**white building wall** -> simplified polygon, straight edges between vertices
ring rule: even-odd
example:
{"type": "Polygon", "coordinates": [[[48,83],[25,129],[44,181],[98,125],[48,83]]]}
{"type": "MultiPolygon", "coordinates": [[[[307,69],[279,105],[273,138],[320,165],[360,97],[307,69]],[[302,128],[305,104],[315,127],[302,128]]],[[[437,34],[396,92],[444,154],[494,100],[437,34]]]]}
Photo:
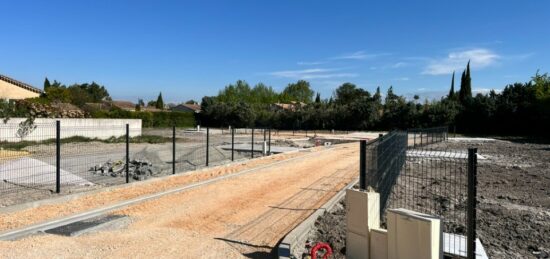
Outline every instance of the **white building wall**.
{"type": "Polygon", "coordinates": [[[23,138],[18,137],[17,133],[20,123],[26,120],[25,118],[12,118],[6,123],[0,122],[0,141],[14,142],[23,141],[39,141],[56,138],[56,121],[60,120],[60,126],[61,138],[66,138],[75,136],[79,136],[91,138],[104,139],[123,136],[126,134],[126,124],[129,124],[130,137],[140,136],[142,133],[142,123],[141,119],[96,119],[62,118],[58,119],[52,118],[39,118],[35,119],[34,123],[37,127],[29,134],[23,138]]]}

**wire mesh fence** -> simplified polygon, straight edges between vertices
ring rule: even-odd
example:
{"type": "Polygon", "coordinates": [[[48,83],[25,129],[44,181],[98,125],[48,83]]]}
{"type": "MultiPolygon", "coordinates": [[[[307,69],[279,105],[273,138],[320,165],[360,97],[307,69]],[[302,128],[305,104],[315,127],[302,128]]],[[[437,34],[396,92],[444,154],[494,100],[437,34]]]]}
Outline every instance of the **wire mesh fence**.
{"type": "Polygon", "coordinates": [[[0,156],[0,174],[1,178],[0,187],[0,194],[4,198],[7,194],[22,190],[48,191],[55,190],[56,178],[56,150],[55,146],[56,136],[56,123],[27,125],[21,124],[16,127],[0,123],[0,156]],[[32,130],[32,137],[28,138],[32,130]]]}
{"type": "Polygon", "coordinates": [[[441,127],[423,128],[407,129],[408,135],[408,146],[416,147],[420,147],[439,142],[446,141],[448,138],[448,126],[443,126],[441,127]]]}
{"type": "Polygon", "coordinates": [[[61,127],[60,122],[49,124],[35,124],[30,128],[24,128],[24,125],[0,124],[0,195],[0,205],[13,204],[12,200],[38,199],[57,192],[67,193],[136,181],[194,170],[208,166],[212,166],[269,154],[271,131],[267,129],[211,129],[157,128],[151,129],[131,128],[127,125],[111,125],[105,128],[89,127],[61,127]]]}
{"type": "MultiPolygon", "coordinates": [[[[433,139],[420,145],[411,145],[411,132],[395,131],[368,143],[364,141],[361,143],[360,188],[365,189],[369,186],[380,193],[380,211],[382,222],[385,227],[387,208],[404,208],[427,214],[439,216],[442,220],[443,240],[443,246],[448,254],[472,257],[475,246],[475,214],[477,158],[475,149],[458,151],[441,148],[435,149],[431,148],[428,144],[446,140],[446,133],[442,132],[443,128],[438,128],[428,131],[433,139]]],[[[420,135],[427,131],[411,131],[420,135]]]]}

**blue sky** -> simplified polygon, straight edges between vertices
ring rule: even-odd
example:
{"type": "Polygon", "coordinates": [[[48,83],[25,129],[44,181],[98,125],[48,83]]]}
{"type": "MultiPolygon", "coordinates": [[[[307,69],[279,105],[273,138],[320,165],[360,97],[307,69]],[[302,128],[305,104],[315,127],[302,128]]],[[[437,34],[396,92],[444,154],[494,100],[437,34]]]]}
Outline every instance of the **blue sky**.
{"type": "Polygon", "coordinates": [[[372,92],[379,85],[384,91],[391,84],[397,93],[407,96],[417,93],[424,97],[437,96],[448,91],[452,71],[456,69],[458,78],[467,61],[472,60],[472,81],[474,90],[501,89],[508,83],[527,81],[539,69],[543,72],[550,72],[549,23],[547,12],[550,8],[550,1],[402,1],[106,1],[0,1],[3,10],[0,19],[0,73],[39,87],[46,76],[67,84],[94,81],[107,86],[113,98],[135,101],[139,98],[153,99],[161,90],[166,101],[181,102],[192,98],[198,100],[205,95],[214,95],[227,84],[242,78],[252,84],[262,82],[280,90],[290,82],[302,79],[310,81],[313,88],[327,99],[342,82],[352,82],[372,92]]]}

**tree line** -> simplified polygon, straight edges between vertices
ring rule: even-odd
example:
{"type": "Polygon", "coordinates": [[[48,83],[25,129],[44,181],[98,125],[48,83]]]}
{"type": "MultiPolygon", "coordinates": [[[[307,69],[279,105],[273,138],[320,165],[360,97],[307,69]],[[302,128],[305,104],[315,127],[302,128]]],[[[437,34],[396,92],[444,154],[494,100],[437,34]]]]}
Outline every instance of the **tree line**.
{"type": "Polygon", "coordinates": [[[421,102],[417,96],[410,100],[396,94],[391,86],[383,97],[379,87],[372,93],[351,83],[345,83],[338,87],[330,98],[323,99],[312,90],[309,82],[301,80],[288,85],[279,93],[269,86],[259,83],[252,87],[246,82],[241,80],[227,86],[219,92],[217,96],[205,96],[201,103],[201,113],[197,115],[197,123],[204,126],[219,127],[266,127],[279,129],[370,130],[384,130],[431,127],[445,125],[450,126],[462,133],[528,135],[541,135],[550,133],[550,76],[537,73],[527,82],[509,84],[500,92],[493,91],[472,95],[472,85],[469,62],[462,74],[458,91],[454,89],[454,72],[452,77],[449,93],[438,100],[421,102]],[[291,105],[284,109],[278,108],[274,103],[286,103],[291,105]]]}

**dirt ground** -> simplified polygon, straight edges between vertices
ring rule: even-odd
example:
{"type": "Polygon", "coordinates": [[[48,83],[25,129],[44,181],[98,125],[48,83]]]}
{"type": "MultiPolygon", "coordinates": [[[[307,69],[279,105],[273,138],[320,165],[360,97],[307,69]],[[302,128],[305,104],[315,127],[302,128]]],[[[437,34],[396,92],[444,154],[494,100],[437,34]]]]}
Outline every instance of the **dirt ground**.
{"type": "MultiPolygon", "coordinates": [[[[478,152],[487,160],[478,160],[478,196],[477,219],[477,233],[490,258],[549,258],[550,246],[550,144],[534,144],[502,140],[490,141],[455,141],[451,140],[445,143],[431,145],[427,148],[454,150],[463,150],[469,147],[478,147],[478,152]]],[[[334,258],[345,258],[345,206],[342,201],[339,208],[320,217],[315,224],[316,228],[311,231],[309,239],[312,243],[319,242],[329,242],[336,253],[334,258]]]]}
{"type": "Polygon", "coordinates": [[[63,237],[46,234],[33,236],[16,241],[0,241],[0,255],[9,258],[38,258],[55,256],[62,258],[99,258],[110,257],[149,258],[267,258],[275,256],[277,244],[282,237],[328,200],[339,190],[357,177],[358,165],[358,145],[353,143],[284,155],[278,155],[257,160],[248,161],[242,165],[223,167],[195,173],[191,175],[172,178],[87,196],[66,203],[50,205],[2,215],[0,230],[12,229],[37,222],[83,211],[148,193],[157,192],[216,176],[259,166],[276,160],[280,161],[301,156],[289,163],[283,163],[221,181],[126,208],[112,213],[129,215],[133,222],[127,229],[108,231],[76,237],[63,237]]]}

